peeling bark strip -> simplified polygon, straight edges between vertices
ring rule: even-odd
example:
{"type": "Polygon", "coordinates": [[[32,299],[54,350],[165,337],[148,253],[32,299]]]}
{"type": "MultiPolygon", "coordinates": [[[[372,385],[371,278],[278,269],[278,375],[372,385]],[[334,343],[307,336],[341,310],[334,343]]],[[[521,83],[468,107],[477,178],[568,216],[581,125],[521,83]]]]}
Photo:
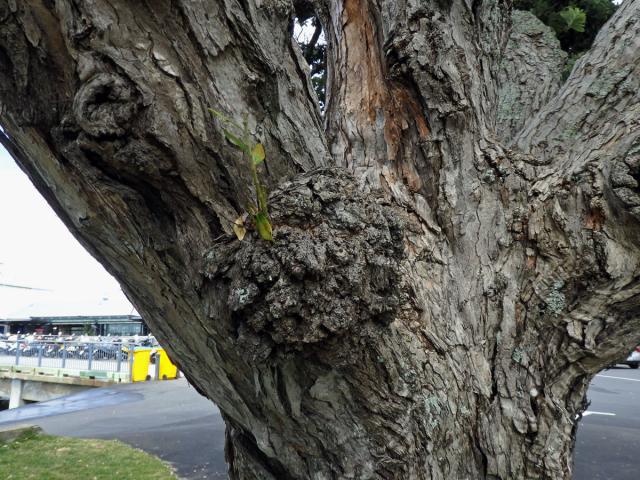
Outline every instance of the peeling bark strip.
{"type": "Polygon", "coordinates": [[[111,271],[195,386],[219,405],[227,424],[227,458],[232,479],[569,479],[577,415],[583,410],[585,389],[594,374],[640,341],[640,134],[640,0],[626,0],[557,94],[555,77],[561,58],[539,24],[517,12],[511,29],[510,1],[311,0],[328,35],[328,106],[323,129],[301,53],[288,32],[293,8],[289,1],[24,1],[0,0],[0,139],[78,239],[111,271]],[[249,121],[250,128],[265,146],[275,243],[266,243],[250,232],[241,244],[230,233],[231,221],[243,212],[251,182],[238,153],[226,142],[220,125],[206,114],[209,106],[249,121]],[[532,86],[537,86],[530,102],[517,105],[532,86]]]}

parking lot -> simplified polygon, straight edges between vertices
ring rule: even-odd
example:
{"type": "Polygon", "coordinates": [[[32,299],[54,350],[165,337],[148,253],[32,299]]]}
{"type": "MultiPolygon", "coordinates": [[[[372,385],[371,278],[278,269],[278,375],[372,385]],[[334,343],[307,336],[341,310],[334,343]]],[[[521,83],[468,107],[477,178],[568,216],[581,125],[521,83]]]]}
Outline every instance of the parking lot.
{"type": "MultiPolygon", "coordinates": [[[[12,423],[39,423],[48,433],[89,438],[118,438],[132,445],[157,455],[175,465],[182,479],[200,480],[226,477],[223,451],[224,425],[217,408],[182,380],[166,382],[145,382],[92,390],[61,399],[27,406],[16,410],[0,412],[0,425],[12,423]]],[[[640,467],[640,371],[620,367],[601,372],[592,383],[588,394],[591,404],[584,416],[578,429],[574,473],[574,480],[637,480],[640,467]]]]}
{"type": "Polygon", "coordinates": [[[640,469],[640,370],[634,370],[621,366],[600,372],[592,382],[588,392],[588,397],[591,403],[579,426],[576,447],[574,480],[637,480],[640,469]]]}

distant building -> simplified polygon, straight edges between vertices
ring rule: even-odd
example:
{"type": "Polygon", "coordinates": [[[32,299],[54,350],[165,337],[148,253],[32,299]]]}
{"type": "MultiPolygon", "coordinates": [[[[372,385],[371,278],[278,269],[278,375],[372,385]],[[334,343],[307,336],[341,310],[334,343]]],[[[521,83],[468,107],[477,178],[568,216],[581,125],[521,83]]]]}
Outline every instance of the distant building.
{"type": "Polygon", "coordinates": [[[64,335],[81,334],[90,335],[113,336],[148,335],[148,329],[141,317],[130,304],[105,298],[95,300],[59,298],[52,295],[46,299],[42,299],[8,315],[6,319],[0,319],[0,333],[64,335]]]}
{"type": "Polygon", "coordinates": [[[4,333],[17,334],[32,334],[30,333],[53,335],[81,335],[120,336],[147,335],[149,330],[139,315],[110,315],[106,316],[37,316],[25,318],[16,318],[6,319],[0,323],[0,329],[5,329],[4,333]]]}

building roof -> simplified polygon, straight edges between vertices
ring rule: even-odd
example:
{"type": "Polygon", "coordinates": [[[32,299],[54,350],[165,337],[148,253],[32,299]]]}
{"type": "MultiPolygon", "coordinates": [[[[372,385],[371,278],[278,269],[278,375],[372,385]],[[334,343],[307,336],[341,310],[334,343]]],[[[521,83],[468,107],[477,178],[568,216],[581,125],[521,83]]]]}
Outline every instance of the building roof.
{"type": "Polygon", "coordinates": [[[63,317],[33,317],[22,319],[10,319],[0,320],[0,323],[12,324],[14,325],[19,324],[24,325],[28,324],[41,325],[63,325],[110,324],[127,324],[134,323],[139,324],[142,320],[140,316],[136,315],[125,315],[121,316],[85,316],[63,317]]]}
{"type": "Polygon", "coordinates": [[[5,316],[6,320],[11,321],[37,319],[49,321],[56,318],[73,319],[84,319],[88,317],[115,318],[126,318],[135,317],[139,320],[139,315],[131,304],[121,295],[108,296],[97,298],[79,298],[60,296],[52,292],[46,295],[39,295],[30,302],[5,316]]]}

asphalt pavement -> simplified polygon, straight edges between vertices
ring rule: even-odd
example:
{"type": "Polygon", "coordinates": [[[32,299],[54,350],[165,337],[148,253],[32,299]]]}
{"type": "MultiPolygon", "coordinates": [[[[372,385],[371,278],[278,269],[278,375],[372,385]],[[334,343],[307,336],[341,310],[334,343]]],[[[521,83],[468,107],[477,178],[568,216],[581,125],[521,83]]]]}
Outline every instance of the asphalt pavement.
{"type": "Polygon", "coordinates": [[[591,402],[578,428],[574,465],[574,480],[637,480],[640,476],[640,370],[632,370],[624,365],[603,371],[594,378],[588,391],[588,398],[591,402]]]}
{"type": "MultiPolygon", "coordinates": [[[[38,424],[49,434],[91,438],[116,438],[153,454],[172,464],[181,478],[192,480],[227,478],[224,460],[224,424],[216,406],[200,395],[183,379],[173,381],[126,384],[91,390],[59,399],[0,412],[0,426],[15,423],[38,424]]],[[[636,480],[640,474],[640,371],[619,367],[601,372],[592,382],[588,394],[591,403],[584,415],[578,430],[574,463],[574,480],[636,480]]]]}

